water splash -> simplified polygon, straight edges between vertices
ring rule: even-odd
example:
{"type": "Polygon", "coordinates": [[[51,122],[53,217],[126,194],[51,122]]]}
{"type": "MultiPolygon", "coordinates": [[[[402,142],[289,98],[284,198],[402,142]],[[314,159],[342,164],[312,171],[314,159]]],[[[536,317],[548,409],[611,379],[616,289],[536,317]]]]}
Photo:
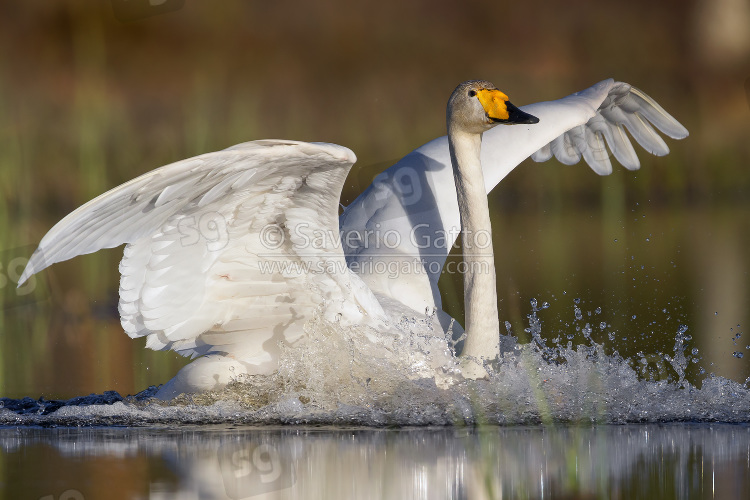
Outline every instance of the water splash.
{"type": "MultiPolygon", "coordinates": [[[[599,322],[599,333],[590,324],[602,309],[584,312],[578,298],[573,305],[573,323],[557,331],[543,324],[542,317],[550,303],[533,300],[524,330],[531,342],[520,344],[515,336],[501,335],[501,356],[488,366],[489,380],[463,380],[450,339],[434,336],[431,315],[420,318],[403,317],[394,330],[384,333],[364,327],[346,328],[318,317],[307,325],[308,339],[303,347],[282,347],[282,369],[270,377],[245,377],[219,392],[180,397],[168,404],[151,399],[155,388],[125,399],[114,393],[66,401],[0,400],[0,425],[86,425],[220,422],[371,425],[425,425],[526,424],[561,422],[623,423],[628,422],[707,421],[737,422],[750,420],[750,391],[745,385],[713,375],[691,382],[685,371],[700,359],[685,325],[678,326],[671,354],[638,352],[633,358],[624,358],[616,350],[596,341],[593,334],[609,334],[607,321],[599,322]],[[584,341],[576,346],[569,336],[571,331],[584,341]]],[[[505,321],[506,332],[513,333],[513,326],[505,321]]]]}

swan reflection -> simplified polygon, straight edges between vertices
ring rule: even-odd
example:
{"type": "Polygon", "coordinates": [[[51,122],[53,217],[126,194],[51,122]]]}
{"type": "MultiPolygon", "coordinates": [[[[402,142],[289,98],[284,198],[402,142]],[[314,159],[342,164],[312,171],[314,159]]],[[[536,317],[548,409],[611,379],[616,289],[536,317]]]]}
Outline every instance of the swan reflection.
{"type": "Polygon", "coordinates": [[[8,476],[15,478],[7,492],[42,498],[107,498],[191,499],[382,498],[545,498],[557,496],[627,498],[694,497],[741,498],[750,490],[750,425],[654,424],[629,426],[395,429],[267,428],[232,427],[45,429],[24,428],[0,430],[0,445],[8,476]],[[14,464],[23,464],[35,473],[15,475],[14,464]]]}

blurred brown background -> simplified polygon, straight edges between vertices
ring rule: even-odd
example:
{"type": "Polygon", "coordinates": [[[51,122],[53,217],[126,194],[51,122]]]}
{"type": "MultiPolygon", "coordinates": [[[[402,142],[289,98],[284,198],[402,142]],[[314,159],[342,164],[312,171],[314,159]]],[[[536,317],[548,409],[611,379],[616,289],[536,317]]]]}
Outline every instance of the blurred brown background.
{"type": "MultiPolygon", "coordinates": [[[[19,293],[12,281],[44,233],[63,216],[100,193],[160,165],[248,140],[274,138],[335,142],[353,148],[359,159],[349,178],[342,202],[349,203],[372,179],[373,175],[416,147],[444,133],[445,100],[457,83],[474,77],[494,81],[517,105],[559,98],[609,77],[632,83],[652,96],[692,132],[687,141],[667,141],[673,152],[666,158],[652,158],[637,147],[643,169],[599,178],[584,165],[524,162],[492,194],[501,316],[521,338],[531,297],[553,304],[541,316],[546,337],[582,341],[581,330],[590,322],[598,340],[628,356],[643,350],[652,360],[643,375],[659,376],[665,363],[659,352],[671,354],[679,324],[686,324],[702,359],[690,368],[694,378],[701,367],[743,382],[750,372],[745,354],[750,337],[736,338],[748,322],[748,229],[750,204],[750,3],[746,0],[685,0],[606,2],[598,0],[506,1],[391,0],[241,1],[165,3],[179,8],[161,14],[146,1],[131,0],[130,13],[116,12],[118,2],[77,0],[12,2],[0,1],[0,387],[0,396],[64,397],[111,389],[127,394],[167,380],[184,361],[172,353],[153,353],[121,332],[116,313],[119,248],[54,266],[19,293]],[[573,315],[575,298],[581,298],[582,321],[573,315]]],[[[462,316],[461,280],[448,275],[441,282],[448,311],[462,316]]]]}

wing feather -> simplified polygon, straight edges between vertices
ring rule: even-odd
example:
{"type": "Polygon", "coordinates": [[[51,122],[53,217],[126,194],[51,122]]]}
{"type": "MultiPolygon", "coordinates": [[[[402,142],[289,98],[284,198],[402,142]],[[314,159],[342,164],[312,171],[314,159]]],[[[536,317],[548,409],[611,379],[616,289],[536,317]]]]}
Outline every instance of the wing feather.
{"type": "MultiPolygon", "coordinates": [[[[323,314],[336,314],[336,304],[351,301],[352,289],[362,291],[350,281],[358,279],[347,270],[341,246],[334,237],[315,249],[304,248],[306,230],[338,234],[338,203],[344,180],[355,158],[352,152],[337,145],[278,141],[254,141],[175,163],[147,173],[100,196],[65,217],[45,235],[23,274],[21,282],[51,264],[100,249],[126,244],[120,267],[121,276],[119,309],[125,332],[132,337],[146,336],[148,348],[171,349],[190,356],[219,352],[259,363],[271,363],[278,340],[294,341],[303,334],[303,321],[324,305],[323,314]],[[272,226],[279,234],[282,243],[277,247],[264,240],[263,231],[272,226]]],[[[368,298],[373,314],[383,313],[368,298]]]]}
{"type": "MultiPolygon", "coordinates": [[[[681,139],[687,137],[688,131],[649,96],[634,87],[621,82],[611,84],[606,96],[598,106],[597,113],[585,122],[562,133],[563,142],[568,148],[560,148],[561,138],[557,137],[551,143],[551,153],[561,162],[568,165],[578,163],[582,157],[591,168],[600,175],[606,175],[612,172],[611,163],[604,142],[608,146],[613,156],[625,167],[630,170],[636,170],[641,167],[637,155],[625,130],[648,152],[657,156],[663,156],[669,153],[669,148],[655,128],[673,139],[681,139]],[[576,140],[582,133],[584,141],[576,140]],[[600,135],[591,135],[589,131],[594,131],[600,135]]],[[[530,157],[535,161],[545,161],[551,158],[548,146],[544,146],[530,157]]]]}
{"type": "MultiPolygon", "coordinates": [[[[441,305],[437,284],[446,258],[460,231],[460,220],[447,137],[442,137],[420,147],[378,176],[375,182],[347,208],[341,217],[342,239],[348,263],[373,291],[383,296],[404,301],[415,310],[441,305]],[[407,261],[420,270],[407,279],[391,280],[373,264],[380,261],[407,261]],[[384,235],[398,233],[399,245],[388,245],[384,235]]],[[[538,117],[541,122],[533,125],[498,126],[483,134],[481,162],[488,194],[510,171],[530,156],[536,162],[548,160],[554,156],[562,163],[572,165],[583,159],[599,176],[612,173],[611,155],[627,169],[634,170],[641,166],[626,129],[649,152],[656,155],[668,154],[669,148],[653,127],[675,140],[688,136],[687,130],[645,93],[627,84],[609,79],[559,100],[522,106],[522,110],[538,117]]]]}

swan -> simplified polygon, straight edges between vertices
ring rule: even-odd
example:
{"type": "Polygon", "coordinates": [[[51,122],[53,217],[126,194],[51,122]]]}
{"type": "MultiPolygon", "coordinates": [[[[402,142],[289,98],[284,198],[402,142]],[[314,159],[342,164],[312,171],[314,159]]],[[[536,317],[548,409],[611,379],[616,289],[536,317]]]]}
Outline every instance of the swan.
{"type": "Polygon", "coordinates": [[[583,159],[601,176],[613,171],[605,141],[615,158],[629,170],[640,166],[624,128],[651,154],[666,155],[670,150],[652,126],[676,140],[688,136],[687,130],[646,94],[632,86],[609,79],[562,99],[517,108],[490,82],[472,81],[459,85],[449,99],[447,111],[448,135],[418,148],[383,173],[338,217],[339,198],[346,176],[356,159],[352,151],[340,145],[279,140],[257,140],[173,163],[144,174],[97,197],[62,219],[44,236],[19,279],[19,286],[34,274],[55,263],[102,249],[126,244],[119,270],[121,274],[119,310],[124,331],[132,338],[146,337],[146,347],[157,350],[170,349],[195,359],[158,390],[157,397],[168,400],[181,393],[219,389],[241,374],[268,374],[277,369],[281,343],[295,344],[305,337],[304,324],[317,313],[344,326],[360,324],[383,328],[404,314],[418,316],[434,309],[439,330],[460,329],[442,309],[436,282],[449,251],[463,225],[464,241],[475,245],[465,250],[466,341],[461,359],[462,372],[470,379],[487,376],[483,363],[498,354],[498,319],[487,193],[527,156],[539,162],[554,157],[570,165],[583,159]],[[411,264],[411,271],[395,279],[377,266],[391,263],[411,264]]]}

